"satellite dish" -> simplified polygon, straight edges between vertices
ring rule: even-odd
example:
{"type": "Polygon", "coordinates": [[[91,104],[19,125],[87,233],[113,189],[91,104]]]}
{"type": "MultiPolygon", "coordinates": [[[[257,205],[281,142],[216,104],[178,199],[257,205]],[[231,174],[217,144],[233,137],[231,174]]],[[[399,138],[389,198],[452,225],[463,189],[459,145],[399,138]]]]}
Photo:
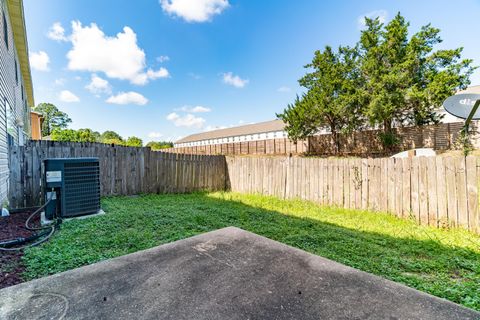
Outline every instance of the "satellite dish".
{"type": "MultiPolygon", "coordinates": [[[[477,101],[480,101],[480,94],[458,94],[449,97],[444,101],[443,106],[447,112],[455,116],[463,119],[467,119],[472,111],[477,101]]],[[[477,104],[477,107],[473,114],[472,120],[480,120],[480,109],[477,104]]]]}

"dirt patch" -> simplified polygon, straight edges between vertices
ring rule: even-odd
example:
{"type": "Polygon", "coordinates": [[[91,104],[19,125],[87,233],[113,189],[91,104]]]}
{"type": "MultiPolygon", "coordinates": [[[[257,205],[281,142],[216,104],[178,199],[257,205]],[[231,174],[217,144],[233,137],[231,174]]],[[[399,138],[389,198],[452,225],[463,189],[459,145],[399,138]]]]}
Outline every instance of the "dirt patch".
{"type": "MultiPolygon", "coordinates": [[[[23,282],[22,276],[21,276],[25,269],[22,261],[23,251],[18,251],[8,252],[0,251],[0,289],[23,282]]],[[[28,237],[34,234],[34,232],[26,229],[25,226],[25,222],[32,212],[31,210],[19,213],[14,213],[7,217],[0,217],[0,241],[4,241],[9,239],[13,239],[19,237],[28,237]]],[[[32,222],[35,226],[39,224],[39,218],[38,214],[32,222]]]]}

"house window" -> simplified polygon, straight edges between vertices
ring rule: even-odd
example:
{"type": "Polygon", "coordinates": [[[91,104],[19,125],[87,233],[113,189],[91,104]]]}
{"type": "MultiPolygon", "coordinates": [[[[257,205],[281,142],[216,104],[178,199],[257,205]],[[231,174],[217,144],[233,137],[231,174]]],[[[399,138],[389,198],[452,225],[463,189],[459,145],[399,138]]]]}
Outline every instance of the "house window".
{"type": "Polygon", "coordinates": [[[14,60],[15,68],[15,77],[16,83],[18,86],[18,64],[16,59],[14,60]]]}
{"type": "Polygon", "coordinates": [[[6,119],[6,123],[7,135],[9,142],[15,144],[16,146],[18,139],[17,141],[18,135],[18,131],[15,125],[15,116],[14,111],[11,106],[5,98],[6,119]]]}
{"type": "Polygon", "coordinates": [[[5,16],[5,12],[4,11],[2,16],[3,20],[3,27],[4,39],[7,50],[9,49],[8,34],[8,30],[7,21],[5,16]]]}
{"type": "MultiPolygon", "coordinates": [[[[27,120],[29,116],[29,115],[27,102],[25,100],[24,103],[24,115],[27,120]]],[[[29,124],[29,121],[28,122],[29,124]]]]}

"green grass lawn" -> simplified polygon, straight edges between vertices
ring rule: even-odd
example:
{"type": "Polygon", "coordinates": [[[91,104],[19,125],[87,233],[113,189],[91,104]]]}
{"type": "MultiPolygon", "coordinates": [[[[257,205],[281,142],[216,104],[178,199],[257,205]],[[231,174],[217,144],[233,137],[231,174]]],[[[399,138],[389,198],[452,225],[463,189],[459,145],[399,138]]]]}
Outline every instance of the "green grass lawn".
{"type": "Polygon", "coordinates": [[[463,230],[443,230],[418,226],[412,221],[398,219],[390,215],[360,211],[321,207],[312,203],[298,200],[287,201],[269,197],[228,193],[211,193],[184,195],[149,195],[134,197],[115,197],[103,199],[102,205],[107,214],[92,218],[66,222],[50,241],[44,245],[27,250],[24,257],[26,267],[25,278],[30,279],[40,277],[170,242],[227,226],[236,226],[307,251],[386,278],[475,309],[480,311],[480,237],[463,230]]]}

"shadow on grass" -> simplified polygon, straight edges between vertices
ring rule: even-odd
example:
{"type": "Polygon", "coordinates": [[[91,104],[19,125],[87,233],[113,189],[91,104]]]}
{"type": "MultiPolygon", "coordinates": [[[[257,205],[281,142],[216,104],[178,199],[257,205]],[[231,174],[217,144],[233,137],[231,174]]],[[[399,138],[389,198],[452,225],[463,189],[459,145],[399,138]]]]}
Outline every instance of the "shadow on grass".
{"type": "MultiPolygon", "coordinates": [[[[134,197],[115,197],[103,199],[102,205],[107,215],[65,223],[51,241],[41,247],[29,249],[25,255],[26,279],[36,278],[166,243],[228,226],[235,226],[307,251],[415,288],[480,311],[480,252],[468,245],[448,245],[432,238],[420,236],[413,225],[407,222],[386,217],[386,222],[378,215],[331,208],[321,208],[310,203],[283,201],[272,198],[226,194],[193,194],[189,195],[149,195],[134,197]],[[365,231],[361,226],[367,224],[378,224],[379,232],[365,231]],[[405,228],[412,228],[412,232],[395,232],[405,228]],[[296,215],[306,213],[309,217],[296,217],[296,215]]],[[[477,238],[465,232],[466,242],[477,238]]]]}

